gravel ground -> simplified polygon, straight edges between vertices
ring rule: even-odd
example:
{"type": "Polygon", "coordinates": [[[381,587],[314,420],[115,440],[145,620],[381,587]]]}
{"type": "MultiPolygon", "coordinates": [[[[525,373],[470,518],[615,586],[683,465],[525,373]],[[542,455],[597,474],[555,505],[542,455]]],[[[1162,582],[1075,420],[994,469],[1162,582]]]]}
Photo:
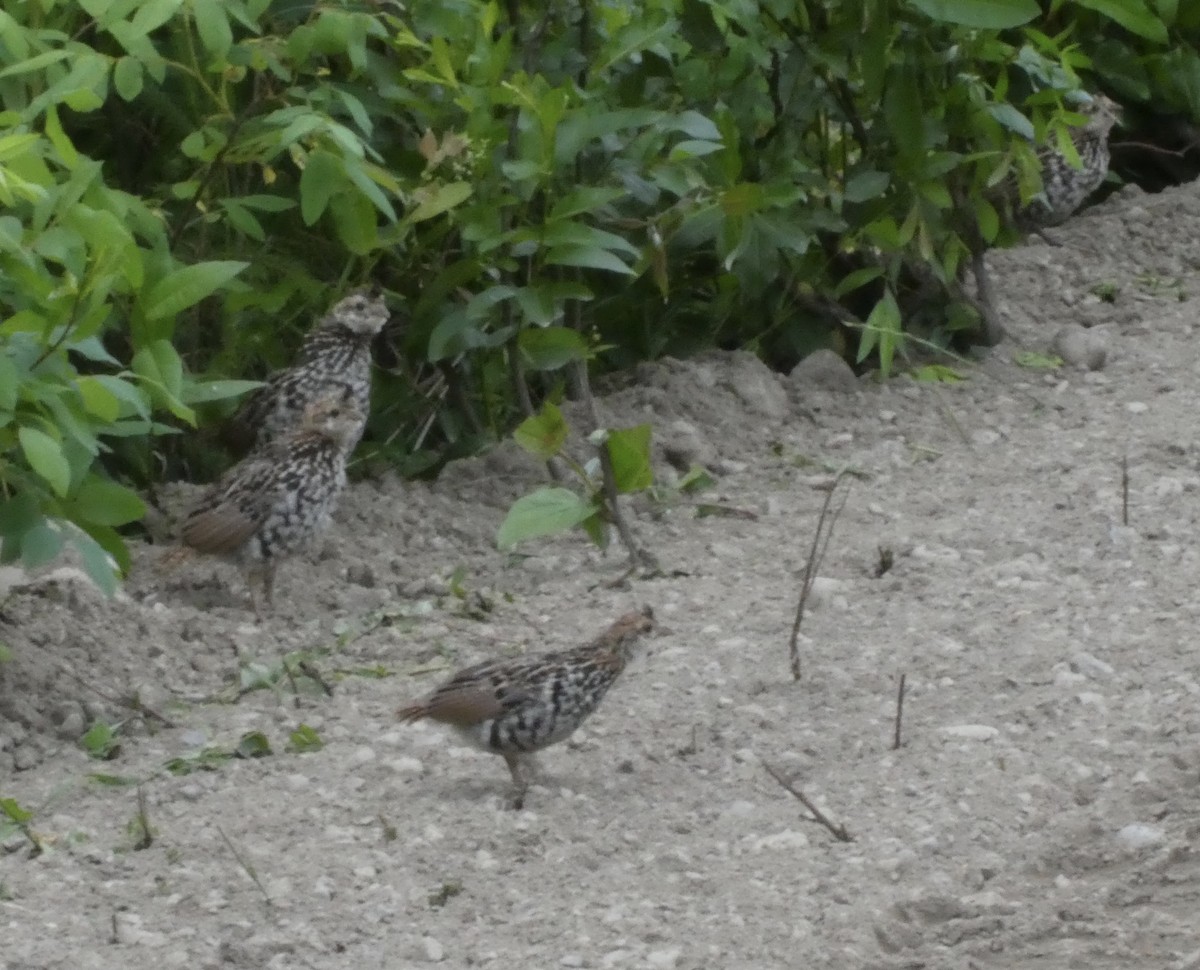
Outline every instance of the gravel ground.
{"type": "Polygon", "coordinates": [[[1200,292],[1200,184],[1149,196],[1128,189],[1056,231],[1060,248],[1038,242],[990,259],[1011,337],[951,384],[847,382],[815,363],[786,378],[737,353],[643,367],[610,388],[602,404],[613,422],[655,419],[659,459],[702,460],[717,474],[713,490],[637,502],[636,529],[664,565],[661,577],[621,583],[620,551],[603,556],[572,535],[500,555],[492,541],[507,504],[539,482],[539,468],[508,448],[452,467],[432,486],[385,480],[353,487],[320,554],[280,570],[278,614],[260,625],[242,606],[234,573],[208,561],[168,569],[148,547],[122,597],[106,602],[66,567],[32,579],[5,572],[0,634],[13,656],[0,666],[0,793],[34,813],[30,826],[46,850],[33,858],[20,832],[0,845],[0,966],[7,970],[488,967],[677,968],[1200,968],[1200,652],[1194,642],[1200,466],[1195,375],[1200,367],[1194,293],[1200,292]],[[520,812],[507,809],[508,777],[502,759],[465,748],[434,725],[397,726],[393,711],[459,665],[499,654],[575,645],[643,602],[653,605],[662,627],[579,734],[540,756],[542,775],[520,812]],[[786,656],[801,571],[832,470],[856,471],[802,630],[803,680],[792,682],[786,656]],[[90,759],[76,741],[95,717],[124,725],[114,760],[90,759]],[[764,760],[850,833],[841,843],[767,772],[764,760]],[[272,754],[227,758],[247,732],[262,732],[272,754]],[[907,680],[902,747],[892,748],[898,678],[907,680]],[[1020,367],[1021,353],[1060,354],[1081,366],[1020,367]],[[279,675],[282,659],[302,656],[321,680],[279,675]],[[300,724],[324,741],[319,751],[288,750],[300,724]],[[133,696],[171,725],[118,703],[133,696]],[[698,516],[698,502],[742,513],[698,516]],[[1128,473],[1128,525],[1123,521],[1122,461],[1128,473]]]}

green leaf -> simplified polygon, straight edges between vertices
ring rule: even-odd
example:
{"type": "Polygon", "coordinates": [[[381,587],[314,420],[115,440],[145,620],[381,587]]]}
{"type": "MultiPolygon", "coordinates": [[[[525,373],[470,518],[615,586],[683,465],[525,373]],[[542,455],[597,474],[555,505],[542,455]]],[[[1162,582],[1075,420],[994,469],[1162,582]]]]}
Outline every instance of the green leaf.
{"type": "Polygon", "coordinates": [[[119,96],[126,102],[133,102],[141,93],[144,86],[143,62],[132,56],[125,56],[118,59],[113,70],[113,84],[119,96]]]}
{"type": "Polygon", "coordinates": [[[1073,0],[1074,5],[1095,11],[1109,18],[1132,33],[1159,44],[1167,44],[1169,39],[1166,27],[1161,20],[1150,11],[1142,0],[1073,0]]]}
{"type": "Polygon", "coordinates": [[[72,516],[84,522],[115,527],[139,520],[145,515],[146,508],[144,503],[134,492],[112,481],[96,477],[88,477],[76,492],[71,505],[72,516]]]}
{"type": "Polygon", "coordinates": [[[60,442],[43,431],[27,426],[19,428],[18,436],[23,452],[31,468],[48,483],[59,496],[65,496],[70,488],[71,471],[60,442]]]}
{"type": "Polygon", "coordinates": [[[323,742],[318,733],[312,727],[302,723],[290,735],[287,750],[294,753],[306,753],[320,750],[323,746],[323,742]]]}
{"type": "Polygon", "coordinates": [[[111,760],[119,755],[121,745],[117,739],[117,732],[110,725],[98,720],[82,737],[79,742],[90,757],[100,760],[111,760]]]}
{"type": "Polygon", "coordinates": [[[843,278],[834,291],[834,296],[838,298],[861,287],[883,275],[884,271],[883,267],[877,266],[868,266],[853,271],[843,278]]]}
{"type": "Polygon", "coordinates": [[[604,270],[633,276],[638,274],[608,250],[592,246],[563,246],[550,249],[546,255],[546,262],[551,265],[571,266],[604,270]]]}
{"type": "Polygon", "coordinates": [[[510,509],[498,532],[497,545],[503,551],[508,551],[522,541],[566,531],[582,523],[597,512],[596,506],[568,489],[557,487],[542,488],[517,500],[510,509]]]}
{"type": "Polygon", "coordinates": [[[557,369],[571,362],[587,359],[588,353],[588,345],[586,340],[576,331],[563,327],[546,327],[542,328],[527,328],[521,331],[518,338],[518,347],[530,369],[541,371],[557,369]]]}
{"type": "Polygon", "coordinates": [[[910,4],[932,19],[941,22],[958,24],[969,27],[997,30],[1020,26],[1041,15],[1041,10],[1036,0],[907,0],[910,4]]]}
{"type": "Polygon", "coordinates": [[[848,202],[859,203],[882,196],[891,181],[889,173],[871,170],[857,172],[847,180],[843,192],[844,197],[848,202]]]}
{"type": "Polygon", "coordinates": [[[367,255],[378,245],[378,233],[376,215],[376,210],[369,199],[359,194],[347,194],[339,197],[332,209],[334,224],[339,239],[350,251],[358,255],[367,255]]]}
{"type": "Polygon", "coordinates": [[[610,431],[606,444],[612,464],[618,492],[622,494],[644,490],[653,484],[653,472],[650,459],[651,425],[647,423],[629,428],[610,431]]]}
{"type": "Polygon", "coordinates": [[[305,224],[311,226],[321,217],[333,197],[345,189],[347,183],[342,160],[332,153],[318,148],[308,155],[300,180],[301,214],[305,224]]]}
{"type": "Polygon", "coordinates": [[[177,397],[181,393],[183,386],[183,365],[173,345],[168,340],[157,340],[149,343],[136,353],[131,363],[132,368],[135,373],[160,386],[169,394],[177,397]]]}
{"type": "Polygon", "coordinates": [[[32,569],[42,566],[58,556],[65,544],[61,529],[56,527],[47,520],[33,526],[20,539],[20,552],[22,564],[28,568],[32,569]]]}
{"type": "Polygon", "coordinates": [[[553,222],[569,218],[582,213],[592,213],[611,202],[628,194],[626,190],[618,188],[585,186],[577,188],[558,199],[551,209],[547,222],[553,222]]]}
{"type": "Polygon", "coordinates": [[[14,799],[6,797],[0,797],[0,811],[9,819],[13,822],[19,825],[23,825],[32,820],[34,816],[32,812],[21,807],[14,799]]]}
{"type": "Polygon", "coordinates": [[[473,193],[473,186],[465,181],[425,186],[413,195],[419,204],[406,216],[407,222],[414,223],[428,220],[454,208],[466,201],[473,193]]]}
{"type": "Polygon", "coordinates": [[[257,731],[248,732],[242,736],[234,750],[234,756],[245,759],[269,756],[272,752],[269,741],[264,733],[257,731]]]}
{"type": "Polygon", "coordinates": [[[143,309],[147,320],[157,320],[173,316],[206,298],[224,286],[251,264],[240,261],[211,261],[190,265],[170,273],[152,286],[142,299],[143,309]]]}
{"type": "Polygon", "coordinates": [[[263,386],[263,382],[244,380],[218,380],[193,382],[185,385],[180,396],[184,403],[191,405],[226,399],[244,394],[263,386]]]}
{"type": "Polygon", "coordinates": [[[116,421],[120,414],[120,402],[110,389],[94,376],[86,375],[76,379],[76,387],[82,399],[84,410],[88,413],[106,422],[116,421]]]}
{"type": "Polygon", "coordinates": [[[0,411],[14,411],[17,405],[20,383],[19,373],[15,364],[10,357],[0,355],[0,411]]]}
{"type": "Polygon", "coordinates": [[[541,459],[548,459],[557,455],[568,437],[569,429],[560,409],[548,400],[543,406],[541,412],[526,419],[513,431],[513,439],[523,449],[541,459]]]}
{"type": "Polygon", "coordinates": [[[232,32],[221,3],[216,0],[192,0],[191,7],[200,39],[207,51],[217,60],[224,60],[232,44],[232,32]]]}

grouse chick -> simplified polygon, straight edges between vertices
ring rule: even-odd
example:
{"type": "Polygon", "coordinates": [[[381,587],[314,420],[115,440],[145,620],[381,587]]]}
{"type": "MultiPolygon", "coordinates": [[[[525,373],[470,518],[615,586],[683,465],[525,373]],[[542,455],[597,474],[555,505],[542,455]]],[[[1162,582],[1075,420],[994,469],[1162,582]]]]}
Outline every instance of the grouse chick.
{"type": "Polygon", "coordinates": [[[654,628],[653,612],[649,606],[622,616],[591,642],[574,649],[521,658],[486,661],[458,672],[424,699],[398,710],[401,723],[429,719],[451,725],[470,745],[504,756],[514,784],[514,807],[521,808],[528,786],[526,771],[531,753],[568,738],[598,705],[628,663],[638,638],[654,628]]]}
{"type": "Polygon", "coordinates": [[[183,544],[199,552],[221,556],[237,562],[245,572],[255,613],[261,613],[255,593],[256,582],[260,580],[267,606],[273,605],[273,586],[277,561],[301,551],[325,528],[346,481],[346,460],[362,432],[365,416],[356,404],[354,388],[335,384],[307,404],[298,428],[261,448],[232,468],[203,495],[187,516],[182,533],[183,544]]]}
{"type": "Polygon", "coordinates": [[[306,337],[292,367],[270,375],[265,385],[249,396],[231,420],[226,437],[241,450],[261,446],[293,430],[301,423],[306,407],[332,385],[343,385],[351,389],[354,404],[364,416],[369,412],[372,361],[371,343],[390,317],[381,293],[374,290],[358,290],[339,301],[306,337]]]}

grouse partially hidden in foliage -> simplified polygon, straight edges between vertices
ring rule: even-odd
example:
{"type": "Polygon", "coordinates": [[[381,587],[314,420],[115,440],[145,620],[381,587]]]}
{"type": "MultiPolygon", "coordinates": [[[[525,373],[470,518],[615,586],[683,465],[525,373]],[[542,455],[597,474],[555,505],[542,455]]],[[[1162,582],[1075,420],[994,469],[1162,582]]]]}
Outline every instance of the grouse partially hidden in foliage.
{"type": "MultiPolygon", "coordinates": [[[[1102,93],[1091,96],[1078,110],[1088,118],[1086,124],[1071,129],[1070,136],[1079,158],[1078,166],[1054,145],[1044,146],[1038,153],[1043,190],[1015,212],[1015,222],[1022,231],[1036,233],[1052,245],[1058,245],[1043,233],[1044,229],[1059,225],[1071,217],[1106,179],[1110,164],[1109,135],[1120,116],[1120,106],[1102,93]]],[[[997,343],[1003,334],[981,248],[972,256],[972,270],[976,280],[979,307],[989,343],[997,343]]],[[[1016,195],[1015,185],[1006,187],[1010,198],[1016,195]]]]}
{"type": "Polygon", "coordinates": [[[473,746],[502,755],[507,763],[515,788],[514,806],[521,807],[529,784],[525,771],[531,753],[568,738],[595,709],[626,666],[639,637],[655,628],[652,610],[648,607],[622,616],[590,643],[570,650],[520,658],[488,661],[461,670],[424,699],[397,711],[401,723],[428,718],[450,725],[473,746]]]}
{"type": "Polygon", "coordinates": [[[188,514],[182,531],[182,544],[197,551],[226,557],[238,563],[245,571],[255,612],[261,611],[255,592],[256,582],[261,582],[267,606],[273,605],[273,583],[278,561],[303,550],[326,526],[346,479],[346,460],[361,435],[365,418],[350,387],[340,385],[329,388],[308,404],[296,429],[265,445],[231,469],[207,491],[188,514]]]}
{"type": "Polygon", "coordinates": [[[1079,158],[1078,166],[1056,147],[1046,146],[1038,154],[1041,169],[1042,191],[1017,213],[1017,224],[1026,230],[1035,231],[1058,225],[1067,220],[1105,180],[1109,169],[1110,155],[1108,140],[1111,129],[1119,119],[1119,106],[1103,94],[1096,94],[1079,111],[1089,118],[1085,125],[1071,129],[1070,136],[1079,158]]]}
{"type": "Polygon", "coordinates": [[[231,420],[227,440],[241,451],[270,442],[298,427],[308,405],[331,387],[339,385],[350,389],[354,405],[365,416],[369,411],[372,360],[371,343],[390,317],[381,293],[361,289],[338,302],[305,339],[293,366],[270,376],[266,384],[251,395],[231,420]]]}

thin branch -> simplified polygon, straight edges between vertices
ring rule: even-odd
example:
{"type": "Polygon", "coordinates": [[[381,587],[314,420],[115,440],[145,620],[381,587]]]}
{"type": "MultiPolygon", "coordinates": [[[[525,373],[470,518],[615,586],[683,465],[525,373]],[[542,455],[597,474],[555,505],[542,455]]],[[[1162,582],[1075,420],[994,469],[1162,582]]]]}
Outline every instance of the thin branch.
{"type": "Polygon", "coordinates": [[[218,832],[238,863],[251,879],[262,894],[268,905],[274,905],[272,900],[253,867],[248,863],[220,825],[214,825],[218,832]]]}
{"type": "Polygon", "coordinates": [[[841,502],[831,516],[829,509],[834,495],[841,483],[849,474],[847,470],[842,470],[834,479],[827,492],[818,520],[809,555],[806,562],[800,595],[789,643],[789,654],[791,670],[794,680],[798,681],[801,676],[799,649],[799,635],[807,600],[831,538],[834,526],[848,498],[849,486],[843,491],[841,502]]]}
{"type": "Polygon", "coordinates": [[[902,727],[903,707],[905,695],[906,683],[906,676],[903,672],[900,676],[897,694],[895,722],[894,731],[893,750],[900,749],[902,742],[902,727]]]}
{"type": "Polygon", "coordinates": [[[839,842],[851,842],[855,840],[849,833],[844,824],[833,822],[819,810],[811,800],[776,768],[760,756],[760,760],[767,772],[787,791],[800,801],[813,817],[807,820],[824,826],[839,842]]]}
{"type": "Polygon", "coordinates": [[[1129,526],[1129,488],[1128,457],[1126,455],[1122,457],[1121,468],[1122,506],[1122,522],[1123,526],[1129,526]]]}

